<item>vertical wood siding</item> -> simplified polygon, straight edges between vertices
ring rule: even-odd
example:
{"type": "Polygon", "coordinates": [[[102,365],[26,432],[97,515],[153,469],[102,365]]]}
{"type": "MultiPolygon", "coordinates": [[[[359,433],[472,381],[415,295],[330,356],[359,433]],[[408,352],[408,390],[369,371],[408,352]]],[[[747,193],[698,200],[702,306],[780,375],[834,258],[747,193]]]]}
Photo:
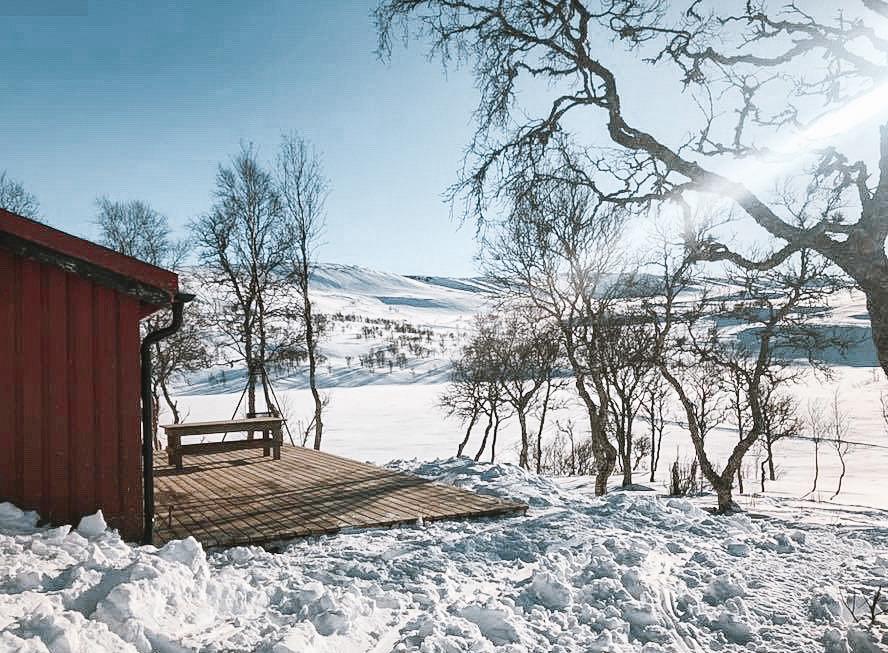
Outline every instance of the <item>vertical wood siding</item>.
{"type": "Polygon", "coordinates": [[[142,312],[138,300],[97,285],[58,268],[21,258],[0,248],[0,480],[0,501],[11,501],[25,509],[36,509],[44,520],[53,523],[76,523],[80,516],[102,509],[110,523],[128,538],[139,538],[142,518],[139,401],[139,318],[142,312]]]}

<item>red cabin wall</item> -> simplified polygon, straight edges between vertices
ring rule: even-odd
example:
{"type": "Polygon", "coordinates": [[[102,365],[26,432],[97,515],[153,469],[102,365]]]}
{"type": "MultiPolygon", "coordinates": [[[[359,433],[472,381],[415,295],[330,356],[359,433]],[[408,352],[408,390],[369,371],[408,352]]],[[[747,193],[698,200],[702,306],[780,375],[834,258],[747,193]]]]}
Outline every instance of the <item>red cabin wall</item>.
{"type": "Polygon", "coordinates": [[[129,540],[140,537],[142,525],[142,494],[140,418],[139,319],[143,312],[139,300],[91,282],[56,267],[20,257],[0,248],[0,501],[10,501],[24,509],[35,509],[48,523],[76,523],[81,516],[102,509],[107,521],[129,540]]]}

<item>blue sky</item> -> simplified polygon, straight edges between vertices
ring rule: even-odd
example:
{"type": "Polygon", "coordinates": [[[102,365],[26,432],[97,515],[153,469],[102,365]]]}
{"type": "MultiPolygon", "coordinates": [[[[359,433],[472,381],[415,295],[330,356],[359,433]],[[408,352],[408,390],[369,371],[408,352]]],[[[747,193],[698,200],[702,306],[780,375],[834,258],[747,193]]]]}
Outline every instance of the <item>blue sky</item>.
{"type": "MultiPolygon", "coordinates": [[[[470,136],[477,93],[468,71],[450,70],[446,78],[439,63],[426,61],[423,42],[395,48],[390,65],[375,57],[376,35],[370,14],[377,0],[324,0],[196,3],[81,0],[0,0],[3,34],[0,51],[0,166],[40,198],[43,217],[60,228],[94,238],[95,198],[147,200],[182,231],[189,220],[209,208],[216,168],[251,140],[270,161],[282,133],[297,130],[323,153],[326,172],[332,183],[322,259],[408,274],[470,275],[475,273],[473,224],[459,229],[441,195],[454,181],[470,136]],[[61,5],[87,8],[85,15],[50,15],[61,5]]],[[[672,76],[638,62],[617,47],[601,52],[626,75],[621,77],[624,112],[635,124],[655,131],[677,146],[696,114],[672,76]]],[[[727,162],[722,171],[762,191],[772,188],[774,180],[807,164],[814,147],[838,143],[850,156],[871,159],[877,152],[877,125],[884,120],[883,87],[862,110],[825,121],[840,126],[837,137],[807,146],[788,133],[772,134],[770,145],[790,144],[790,153],[771,166],[757,161],[727,162]]],[[[582,114],[579,125],[590,142],[607,142],[601,115],[582,114]]],[[[546,106],[546,90],[533,88],[520,99],[535,112],[546,106]]],[[[740,239],[755,238],[756,229],[740,225],[740,239]]]]}
{"type": "Polygon", "coordinates": [[[472,275],[474,243],[472,224],[459,230],[441,193],[453,182],[472,131],[471,112],[477,99],[469,74],[451,70],[446,79],[439,65],[427,63],[421,48],[397,49],[390,65],[379,62],[374,53],[376,35],[370,15],[375,1],[324,2],[198,3],[150,2],[89,2],[86,16],[5,16],[0,51],[0,166],[39,197],[43,217],[54,226],[92,238],[96,196],[147,200],[178,228],[209,207],[215,169],[239,149],[240,141],[253,141],[270,160],[282,132],[297,130],[320,149],[333,188],[328,202],[328,226],[321,258],[402,273],[472,275]]]}

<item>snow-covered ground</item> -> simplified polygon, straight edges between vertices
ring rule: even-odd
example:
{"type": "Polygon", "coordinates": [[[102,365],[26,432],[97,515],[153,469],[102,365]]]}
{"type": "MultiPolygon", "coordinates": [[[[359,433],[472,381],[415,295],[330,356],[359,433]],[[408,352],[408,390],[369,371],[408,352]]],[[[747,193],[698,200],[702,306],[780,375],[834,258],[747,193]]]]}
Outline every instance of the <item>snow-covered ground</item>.
{"type": "MultiPolygon", "coordinates": [[[[324,449],[480,491],[528,501],[527,516],[346,533],[288,543],[279,554],[252,547],[207,552],[191,539],[156,548],[126,545],[96,517],[75,528],[38,529],[35,515],[0,503],[0,651],[116,651],[399,652],[694,652],[725,651],[857,653],[888,650],[885,619],[870,630],[867,603],[888,580],[888,496],[883,492],[888,463],[888,439],[881,415],[881,396],[888,388],[864,337],[847,358],[837,358],[836,377],[827,382],[812,375],[795,389],[805,406],[830,403],[836,390],[851,419],[849,470],[841,495],[831,501],[840,468],[834,451],[822,446],[819,490],[813,493],[813,445],[802,439],[777,444],[779,478],[762,495],[752,479],[739,502],[748,513],[718,518],[706,511],[714,498],[670,499],[661,495],[667,467],[675,459],[690,460],[692,452],[677,412],[665,436],[660,468],[652,484],[642,469],[635,480],[653,489],[593,498],[589,478],[551,479],[516,469],[517,425],[504,426],[495,464],[452,459],[463,428],[437,408],[451,360],[470,333],[473,315],[491,304],[493,288],[479,279],[410,278],[330,264],[313,280],[316,303],[331,319],[321,376],[328,396],[324,449]]],[[[215,368],[177,389],[179,402],[190,420],[229,417],[238,401],[245,379],[236,369],[215,368]]],[[[296,424],[312,410],[303,370],[275,372],[275,388],[296,424]]],[[[859,296],[846,295],[823,326],[867,334],[866,317],[859,296]]],[[[737,436],[726,423],[706,440],[714,459],[724,461],[737,436]]],[[[582,414],[575,402],[553,414],[550,423],[573,419],[582,430],[582,414]]],[[[474,455],[479,433],[466,450],[474,455]]]]}
{"type": "Polygon", "coordinates": [[[888,648],[888,631],[880,626],[865,630],[866,601],[888,580],[888,532],[885,515],[869,528],[840,528],[782,518],[714,517],[690,500],[657,498],[649,493],[616,491],[601,500],[508,465],[478,464],[463,459],[429,463],[399,462],[393,466],[482,492],[524,499],[532,506],[527,516],[357,532],[293,542],[280,553],[245,547],[207,553],[191,539],[155,547],[129,547],[93,517],[76,530],[34,528],[35,516],[0,504],[0,650],[69,653],[95,651],[252,651],[280,653],[368,651],[635,652],[783,651],[870,652],[888,648]]]}

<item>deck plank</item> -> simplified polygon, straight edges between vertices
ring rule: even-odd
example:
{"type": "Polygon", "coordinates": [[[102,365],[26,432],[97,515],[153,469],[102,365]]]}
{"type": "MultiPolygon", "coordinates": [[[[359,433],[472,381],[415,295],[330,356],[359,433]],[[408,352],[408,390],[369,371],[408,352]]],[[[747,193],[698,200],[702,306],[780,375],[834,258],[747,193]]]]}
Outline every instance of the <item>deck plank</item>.
{"type": "Polygon", "coordinates": [[[155,544],[191,535],[207,546],[226,546],[267,543],[297,537],[333,533],[346,529],[390,526],[412,522],[421,517],[426,520],[451,519],[524,513],[528,507],[523,503],[498,499],[334,455],[300,447],[284,446],[277,461],[249,450],[188,456],[183,471],[162,463],[155,470],[156,515],[155,544]]]}

